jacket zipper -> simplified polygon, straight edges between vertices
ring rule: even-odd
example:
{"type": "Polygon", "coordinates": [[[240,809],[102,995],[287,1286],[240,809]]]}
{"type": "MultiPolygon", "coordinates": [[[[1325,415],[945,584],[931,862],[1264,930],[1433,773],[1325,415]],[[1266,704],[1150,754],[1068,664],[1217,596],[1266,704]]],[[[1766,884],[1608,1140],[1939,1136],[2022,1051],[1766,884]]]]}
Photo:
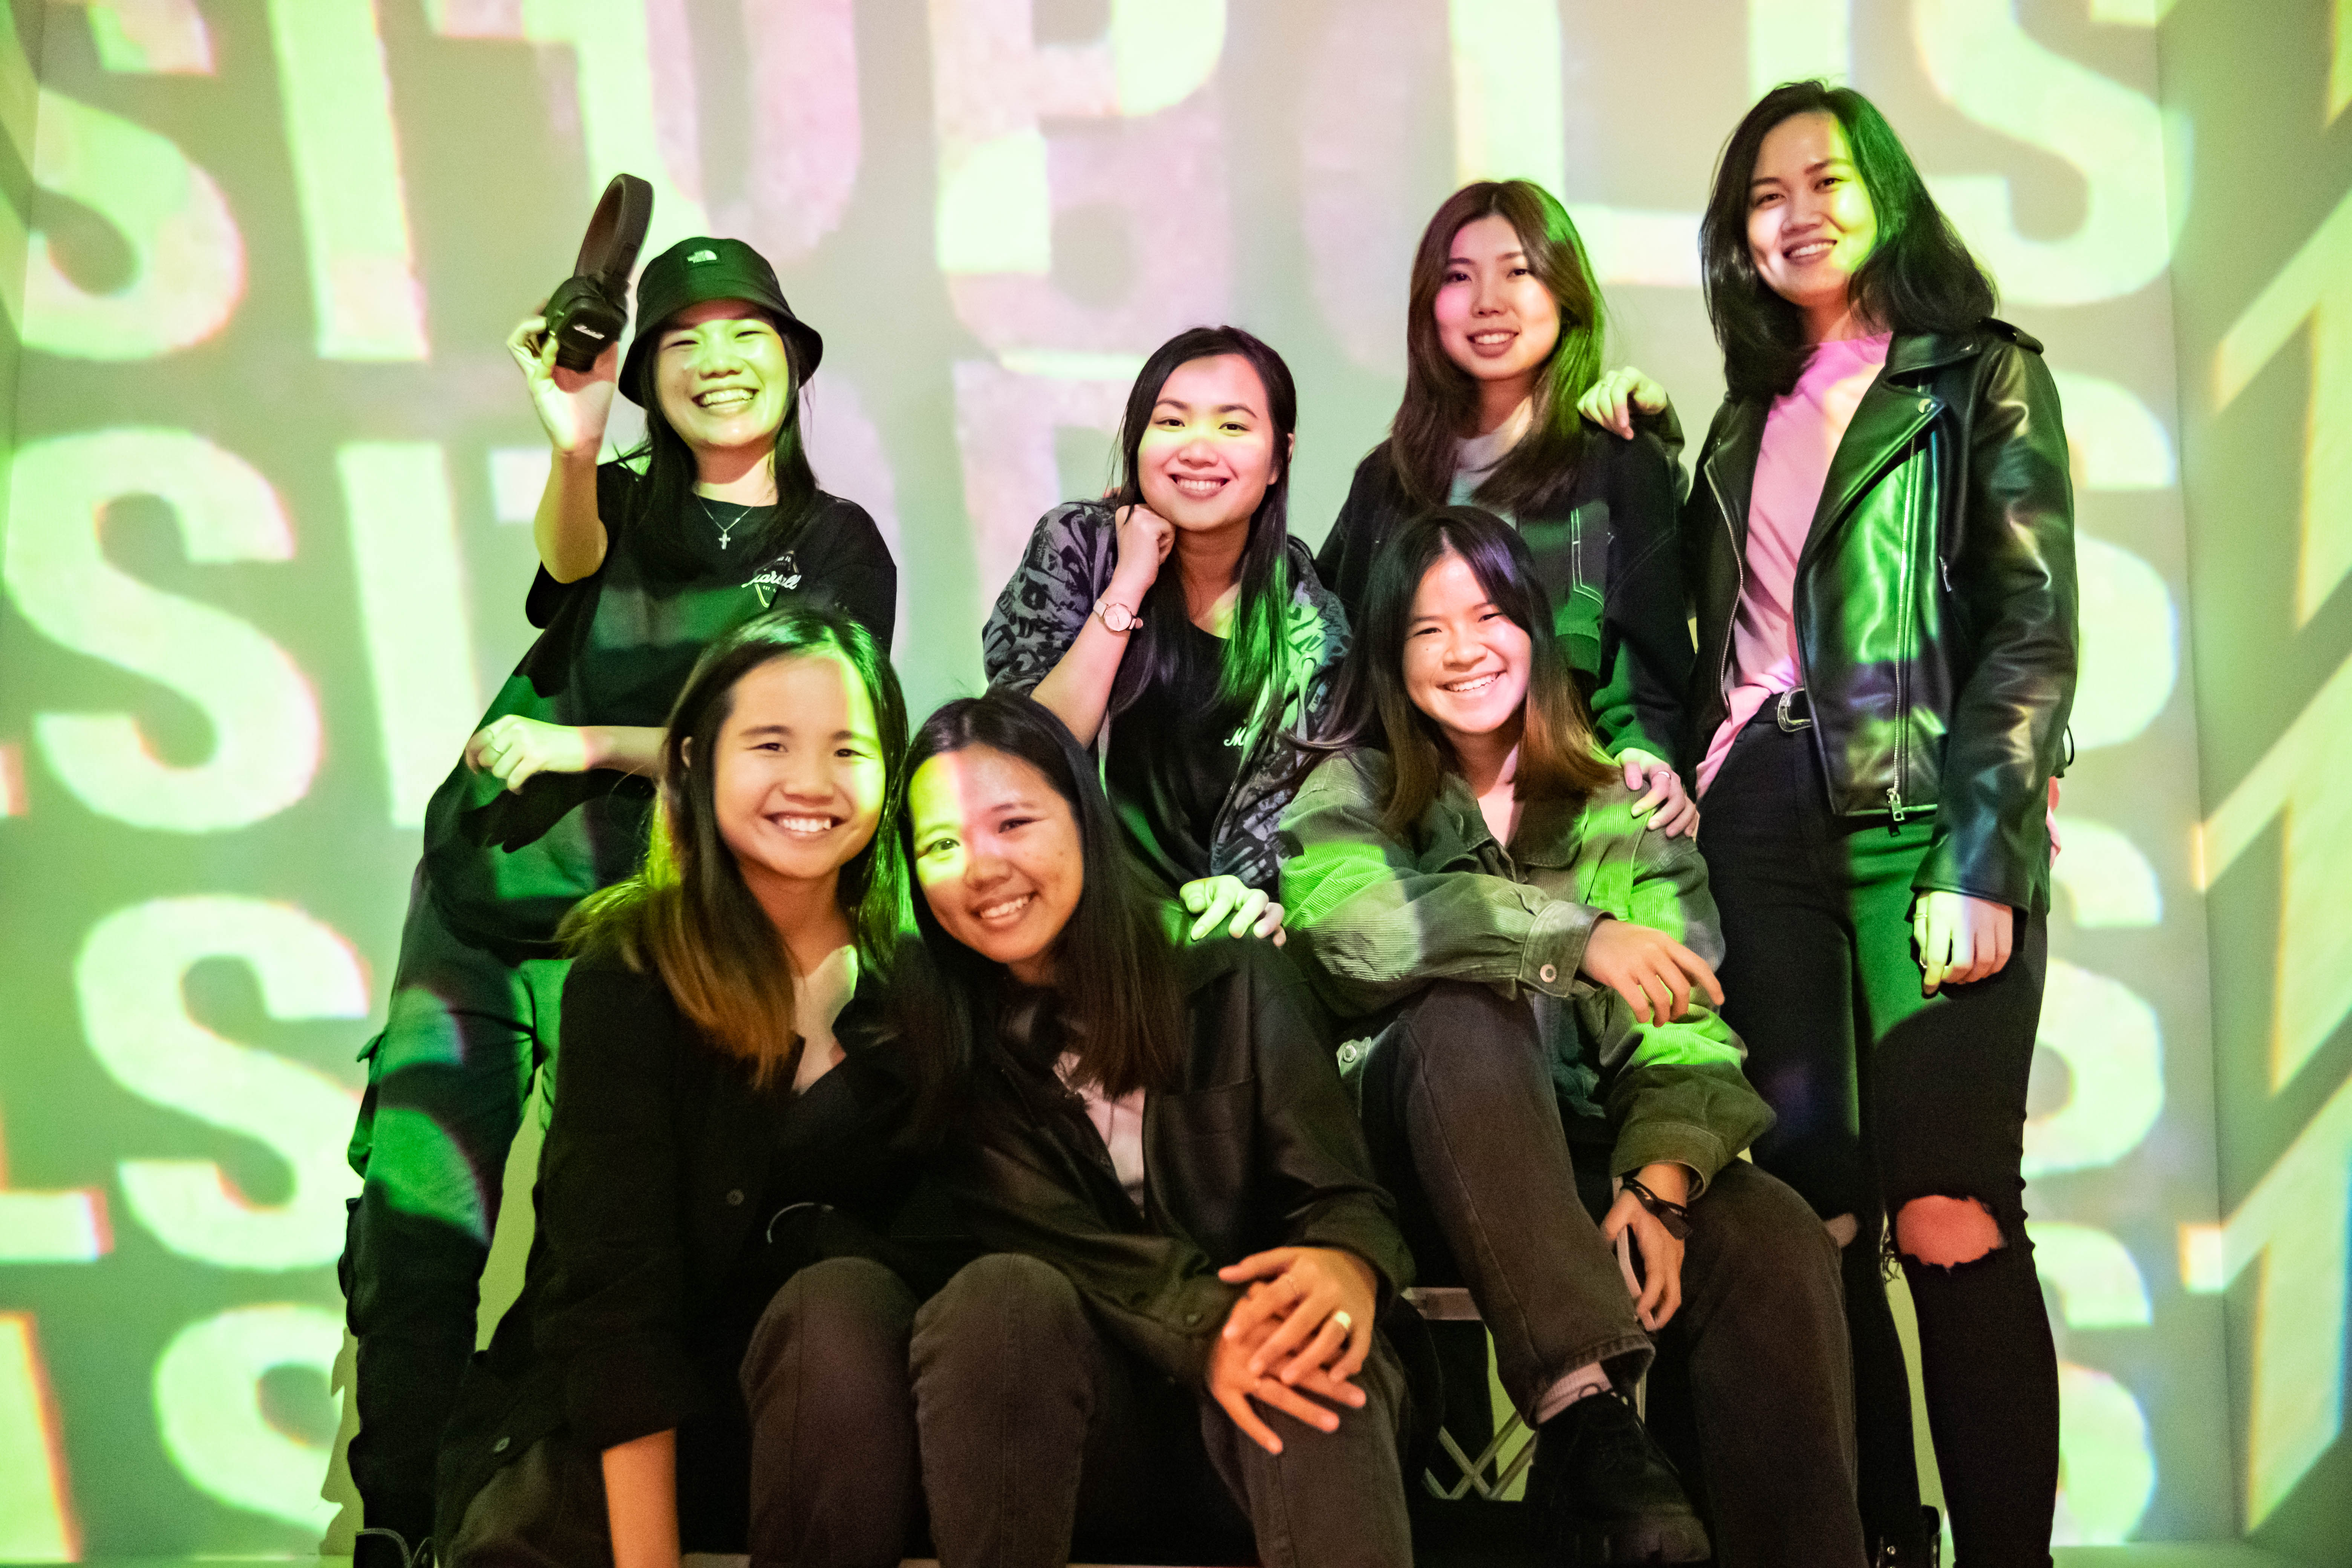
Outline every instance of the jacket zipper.
{"type": "Polygon", "coordinates": [[[1905,497],[1905,523],[1900,550],[1900,564],[1896,598],[1896,614],[1903,617],[1904,635],[1897,650],[1895,676],[1896,730],[1895,747],[1895,777],[1886,793],[1893,822],[1899,826],[1906,816],[1902,793],[1907,773],[1907,740],[1908,731],[1907,666],[1913,653],[1913,634],[1916,626],[1913,605],[1916,534],[1917,508],[1905,497]]]}
{"type": "MultiPolygon", "coordinates": [[[[1715,471],[1710,465],[1707,470],[1708,487],[1717,499],[1718,510],[1731,545],[1731,555],[1735,567],[1735,594],[1732,608],[1735,624],[1745,584],[1744,558],[1727,500],[1721,489],[1715,471]]],[[[1727,626],[1718,669],[1718,695],[1727,700],[1728,682],[1733,643],[1730,629],[1727,626]]]]}

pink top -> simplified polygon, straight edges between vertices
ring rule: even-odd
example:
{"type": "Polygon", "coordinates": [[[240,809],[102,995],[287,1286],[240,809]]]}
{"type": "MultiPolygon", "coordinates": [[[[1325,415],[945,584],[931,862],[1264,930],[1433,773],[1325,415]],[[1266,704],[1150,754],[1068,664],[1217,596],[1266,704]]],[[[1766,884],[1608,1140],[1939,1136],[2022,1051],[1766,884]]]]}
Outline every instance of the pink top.
{"type": "Polygon", "coordinates": [[[1822,342],[1792,391],[1774,400],[1768,416],[1751,491],[1745,559],[1746,581],[1732,628],[1728,710],[1697,770],[1701,795],[1708,788],[1738,733],[1769,700],[1802,684],[1791,608],[1796,566],[1812,522],[1833,457],[1861,398],[1876,378],[1889,351],[1890,333],[1822,342]]]}

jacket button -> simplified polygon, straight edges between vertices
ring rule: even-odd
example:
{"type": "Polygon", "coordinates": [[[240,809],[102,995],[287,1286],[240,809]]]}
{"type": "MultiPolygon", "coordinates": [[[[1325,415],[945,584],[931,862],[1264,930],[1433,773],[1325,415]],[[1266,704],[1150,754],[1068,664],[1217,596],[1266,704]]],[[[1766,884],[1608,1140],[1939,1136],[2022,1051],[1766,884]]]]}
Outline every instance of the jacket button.
{"type": "Polygon", "coordinates": [[[1357,1042],[1349,1041],[1341,1046],[1338,1054],[1338,1059],[1342,1066],[1352,1066],[1361,1053],[1357,1042]]]}
{"type": "Polygon", "coordinates": [[[740,1189],[732,1189],[726,1194],[724,1200],[729,1206],[740,1206],[746,1200],[746,1194],[740,1189]]]}
{"type": "Polygon", "coordinates": [[[491,1452],[495,1454],[501,1454],[509,1449],[511,1441],[510,1437],[502,1436],[494,1442],[491,1447],[491,1452]]]}
{"type": "Polygon", "coordinates": [[[1557,966],[1547,963],[1538,969],[1538,979],[1547,984],[1556,982],[1558,977],[1557,966]]]}

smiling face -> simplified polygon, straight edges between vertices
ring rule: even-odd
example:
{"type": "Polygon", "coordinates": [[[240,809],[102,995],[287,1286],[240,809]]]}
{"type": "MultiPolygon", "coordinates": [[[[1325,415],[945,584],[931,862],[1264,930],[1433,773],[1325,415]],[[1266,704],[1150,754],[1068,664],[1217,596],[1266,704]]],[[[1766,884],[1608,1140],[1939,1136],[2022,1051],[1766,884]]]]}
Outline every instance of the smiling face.
{"type": "Polygon", "coordinates": [[[1535,272],[1517,231],[1506,217],[1491,214],[1463,226],[1454,237],[1433,308],[1443,350],[1450,361],[1479,382],[1514,384],[1523,397],[1558,342],[1561,320],[1554,295],[1535,272]]]}
{"type": "Polygon", "coordinates": [[[1530,665],[1529,634],[1492,604],[1467,560],[1450,550],[1428,568],[1412,603],[1403,651],[1403,680],[1410,701],[1439,726],[1457,749],[1523,722],[1530,665]]]}
{"type": "Polygon", "coordinates": [[[1185,362],[1170,374],[1162,384],[1139,446],[1136,465],[1144,504],[1179,530],[1206,531],[1248,524],[1288,454],[1276,452],[1276,434],[1264,382],[1249,361],[1236,353],[1185,362]]]}
{"type": "Polygon", "coordinates": [[[1754,266],[1767,286],[1804,312],[1811,342],[1826,338],[1847,310],[1849,284],[1872,253],[1879,228],[1870,196],[1856,170],[1844,131],[1833,114],[1817,111],[1793,115],[1769,131],[1760,143],[1748,191],[1748,241],[1754,266]]]}
{"type": "Polygon", "coordinates": [[[655,387],[664,417],[696,452],[771,447],[792,405],[794,375],[782,341],[771,319],[745,300],[725,300],[701,302],[679,310],[663,324],[656,342],[655,387]]]}
{"type": "Polygon", "coordinates": [[[1052,980],[1051,949],[1076,907],[1085,881],[1084,854],[1076,817],[1068,801],[1034,765],[991,747],[973,744],[929,758],[913,775],[908,796],[917,877],[929,907],[949,935],[1030,984],[1046,984],[1052,980]]]}
{"type": "Polygon", "coordinates": [[[733,853],[748,888],[772,909],[775,894],[803,892],[808,883],[830,879],[873,839],[886,789],[886,769],[873,706],[853,667],[836,653],[813,652],[776,658],[748,672],[731,689],[731,709],[713,744],[713,813],[719,837],[733,853]]]}

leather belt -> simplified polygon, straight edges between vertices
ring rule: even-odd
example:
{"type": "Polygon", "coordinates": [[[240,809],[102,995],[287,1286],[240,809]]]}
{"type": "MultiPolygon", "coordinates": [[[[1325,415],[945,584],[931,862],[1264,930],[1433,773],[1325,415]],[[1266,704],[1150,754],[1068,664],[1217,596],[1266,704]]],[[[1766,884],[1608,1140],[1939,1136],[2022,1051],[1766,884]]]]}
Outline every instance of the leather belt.
{"type": "Polygon", "coordinates": [[[1813,722],[1808,693],[1803,688],[1780,692],[1774,709],[1777,722],[1782,732],[1794,733],[1811,728],[1813,722]]]}

